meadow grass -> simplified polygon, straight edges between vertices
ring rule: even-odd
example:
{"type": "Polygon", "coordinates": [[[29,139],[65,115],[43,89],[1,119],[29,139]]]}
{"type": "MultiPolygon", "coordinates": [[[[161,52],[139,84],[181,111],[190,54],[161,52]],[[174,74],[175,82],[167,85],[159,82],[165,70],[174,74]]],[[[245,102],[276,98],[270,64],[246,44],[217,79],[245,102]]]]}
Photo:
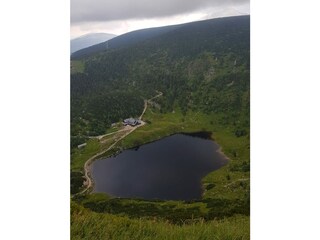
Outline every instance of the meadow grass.
{"type": "Polygon", "coordinates": [[[71,63],[71,74],[78,73],[82,73],[84,72],[85,64],[83,60],[72,60],[71,63]]]}
{"type": "Polygon", "coordinates": [[[74,149],[71,155],[71,170],[74,171],[83,171],[84,165],[86,161],[100,151],[101,147],[98,140],[96,139],[91,139],[87,141],[87,145],[84,148],[80,149],[74,149]]]}
{"type": "Polygon", "coordinates": [[[197,240],[201,239],[220,240],[245,240],[249,239],[250,223],[248,216],[237,215],[218,220],[206,221],[201,219],[179,225],[170,223],[156,218],[152,220],[140,219],[131,219],[126,216],[119,216],[111,214],[99,213],[92,212],[73,202],[71,204],[71,239],[77,240],[83,239],[98,240],[102,239],[107,240],[111,239],[132,240],[172,240],[197,240]]]}

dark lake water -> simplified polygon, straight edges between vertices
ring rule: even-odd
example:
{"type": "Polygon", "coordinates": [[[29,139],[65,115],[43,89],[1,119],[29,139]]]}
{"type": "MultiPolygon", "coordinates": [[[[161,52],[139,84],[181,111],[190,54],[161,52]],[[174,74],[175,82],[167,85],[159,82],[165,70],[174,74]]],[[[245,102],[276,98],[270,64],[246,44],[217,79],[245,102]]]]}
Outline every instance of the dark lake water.
{"type": "Polygon", "coordinates": [[[122,152],[116,156],[96,161],[92,164],[92,169],[91,173],[94,181],[94,192],[104,192],[112,196],[118,197],[152,199],[175,200],[185,200],[200,199],[202,195],[201,179],[209,173],[220,168],[229,161],[217,151],[220,147],[216,143],[209,139],[203,133],[190,135],[180,134],[176,134],[151,143],[146,144],[134,149],[129,149],[122,152]]]}

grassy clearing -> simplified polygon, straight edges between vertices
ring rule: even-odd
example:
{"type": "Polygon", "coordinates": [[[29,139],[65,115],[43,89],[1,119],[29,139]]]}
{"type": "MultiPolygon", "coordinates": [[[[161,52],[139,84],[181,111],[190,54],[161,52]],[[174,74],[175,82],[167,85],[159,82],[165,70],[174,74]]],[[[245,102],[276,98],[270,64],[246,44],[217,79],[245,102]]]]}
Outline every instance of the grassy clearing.
{"type": "Polygon", "coordinates": [[[98,140],[96,139],[90,139],[85,147],[81,149],[74,149],[71,155],[71,170],[74,171],[83,171],[83,168],[86,161],[91,157],[100,151],[101,147],[98,140]]]}
{"type": "Polygon", "coordinates": [[[84,71],[85,65],[84,61],[80,60],[72,60],[70,65],[71,69],[70,67],[71,74],[78,73],[83,73],[84,71]]]}
{"type": "Polygon", "coordinates": [[[121,129],[120,127],[113,127],[108,129],[107,128],[106,134],[112,133],[117,131],[121,129]]]}
{"type": "Polygon", "coordinates": [[[155,218],[153,220],[139,219],[130,219],[126,216],[118,216],[110,214],[95,213],[88,210],[73,202],[71,204],[71,230],[72,234],[71,239],[93,239],[97,240],[102,239],[106,240],[110,239],[133,240],[161,240],[165,239],[170,240],[183,240],[187,239],[192,240],[206,239],[215,240],[242,240],[249,239],[249,217],[239,215],[219,220],[208,221],[200,220],[194,220],[190,223],[178,225],[169,223],[155,218]]]}

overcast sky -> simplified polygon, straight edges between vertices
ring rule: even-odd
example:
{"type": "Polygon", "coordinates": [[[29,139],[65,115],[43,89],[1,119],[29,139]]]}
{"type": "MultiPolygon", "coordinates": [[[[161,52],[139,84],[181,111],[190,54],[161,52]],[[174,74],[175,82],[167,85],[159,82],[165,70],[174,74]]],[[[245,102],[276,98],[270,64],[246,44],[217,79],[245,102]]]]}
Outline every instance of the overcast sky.
{"type": "Polygon", "coordinates": [[[138,29],[176,24],[219,17],[250,14],[250,7],[249,0],[113,0],[71,0],[71,38],[93,32],[101,32],[112,33],[118,35],[138,29]]]}

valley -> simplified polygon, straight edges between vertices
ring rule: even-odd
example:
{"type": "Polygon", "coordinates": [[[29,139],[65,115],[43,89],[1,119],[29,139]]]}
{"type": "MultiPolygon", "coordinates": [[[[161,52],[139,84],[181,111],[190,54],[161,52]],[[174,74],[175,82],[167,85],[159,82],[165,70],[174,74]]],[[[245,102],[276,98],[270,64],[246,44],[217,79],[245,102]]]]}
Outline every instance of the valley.
{"type": "Polygon", "coordinates": [[[74,53],[71,57],[77,70],[71,73],[71,230],[73,239],[104,239],[108,238],[125,239],[125,231],[129,231],[130,239],[162,239],[163,235],[170,239],[183,239],[187,236],[191,239],[212,239],[212,235],[219,239],[249,239],[250,205],[250,30],[250,16],[242,16],[209,20],[161,28],[132,32],[132,42],[130,33],[110,40],[110,48],[104,49],[99,45],[74,53]],[[201,198],[186,201],[180,200],[171,200],[128,198],[115,198],[102,193],[91,193],[93,184],[90,174],[90,166],[95,160],[116,155],[125,150],[140,146],[175,134],[186,133],[194,134],[198,132],[206,132],[210,134],[210,138],[221,147],[219,151],[229,160],[228,164],[204,176],[201,181],[203,193],[201,198]],[[142,124],[135,126],[122,126],[122,121],[130,117],[141,120],[142,124]],[[77,147],[85,142],[85,147],[77,147]]]}

